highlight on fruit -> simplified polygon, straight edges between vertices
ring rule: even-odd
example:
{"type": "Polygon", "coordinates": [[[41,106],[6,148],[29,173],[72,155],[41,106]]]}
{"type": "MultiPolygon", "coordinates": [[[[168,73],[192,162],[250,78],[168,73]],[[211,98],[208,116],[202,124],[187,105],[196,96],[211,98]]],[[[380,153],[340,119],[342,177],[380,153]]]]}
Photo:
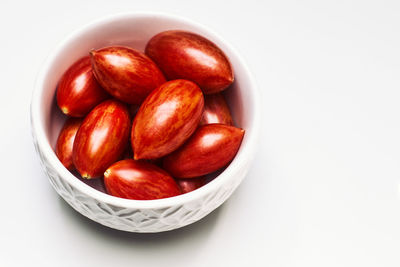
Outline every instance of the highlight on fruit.
{"type": "Polygon", "coordinates": [[[133,47],[115,45],[93,49],[66,69],[58,82],[56,96],[57,105],[65,117],[65,122],[59,133],[55,148],[56,154],[63,166],[80,178],[89,179],[103,179],[106,193],[116,197],[137,200],[151,200],[173,197],[191,192],[205,185],[213,179],[218,179],[216,173],[228,166],[238,152],[246,131],[236,126],[230,111],[235,108],[225,98],[224,94],[234,82],[234,71],[227,55],[214,43],[205,37],[192,32],[176,30],[169,30],[157,34],[149,39],[144,51],[140,51],[133,47]]]}

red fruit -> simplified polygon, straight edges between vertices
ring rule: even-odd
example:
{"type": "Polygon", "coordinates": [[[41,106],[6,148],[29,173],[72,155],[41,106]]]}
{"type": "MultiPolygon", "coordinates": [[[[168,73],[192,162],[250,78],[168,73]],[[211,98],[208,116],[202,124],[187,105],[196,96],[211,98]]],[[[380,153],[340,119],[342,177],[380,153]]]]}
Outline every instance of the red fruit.
{"type": "Polygon", "coordinates": [[[141,200],[147,200],[171,197],[178,195],[181,193],[180,189],[172,177],[166,172],[153,164],[141,161],[136,161],[132,159],[125,159],[127,160],[118,161],[108,168],[104,174],[104,181],[108,193],[114,196],[123,198],[141,200]]]}
{"type": "Polygon", "coordinates": [[[185,179],[176,179],[176,180],[182,191],[182,193],[187,193],[195,190],[201,187],[206,184],[206,180],[204,176],[200,177],[185,179]]]}
{"type": "Polygon", "coordinates": [[[113,96],[121,101],[131,104],[140,104],[150,92],[166,81],[162,73],[152,60],[142,53],[136,50],[127,47],[115,46],[112,46],[90,51],[94,74],[99,84],[113,96]]]}
{"type": "Polygon", "coordinates": [[[205,98],[204,110],[202,118],[199,125],[211,124],[212,123],[217,123],[229,125],[233,125],[233,123],[229,108],[222,94],[217,92],[216,94],[206,95],[205,98]]]}
{"type": "Polygon", "coordinates": [[[145,100],[141,106],[133,122],[131,137],[131,141],[135,159],[152,159],[159,158],[175,150],[192,135],[198,125],[202,115],[204,103],[204,98],[201,90],[195,83],[185,80],[173,80],[165,83],[151,93],[145,100]]]}
{"type": "Polygon", "coordinates": [[[72,156],[73,146],[76,134],[82,122],[82,118],[69,118],[65,123],[61,131],[57,140],[56,149],[56,154],[59,159],[64,166],[69,170],[75,169],[73,163],[72,156]]]}
{"type": "Polygon", "coordinates": [[[57,101],[58,105],[63,112],[64,113],[70,116],[77,117],[82,117],[89,113],[91,109],[109,97],[109,96],[105,90],[99,86],[92,72],[92,68],[89,55],[75,62],[63,75],[58,85],[57,92],[57,101]]]}
{"type": "Polygon", "coordinates": [[[74,142],[73,153],[73,161],[76,168],[83,178],[93,178],[101,176],[107,168],[121,157],[128,143],[129,133],[131,124],[128,109],[125,104],[115,100],[107,100],[94,108],[87,116],[82,123],[78,131],[74,142]]]}
{"type": "Polygon", "coordinates": [[[163,168],[176,178],[188,178],[201,176],[215,171],[223,167],[233,159],[239,148],[244,135],[244,130],[236,127],[220,124],[210,124],[199,127],[186,143],[177,150],[165,157],[163,163],[163,168]]]}
{"type": "Polygon", "coordinates": [[[202,89],[205,94],[212,94],[223,90],[229,86],[234,80],[233,72],[229,61],[223,52],[213,43],[207,39],[199,35],[189,32],[172,30],[159,33],[152,38],[148,43],[146,47],[145,52],[150,58],[154,60],[166,76],[168,80],[177,79],[185,79],[193,81],[202,89]]]}

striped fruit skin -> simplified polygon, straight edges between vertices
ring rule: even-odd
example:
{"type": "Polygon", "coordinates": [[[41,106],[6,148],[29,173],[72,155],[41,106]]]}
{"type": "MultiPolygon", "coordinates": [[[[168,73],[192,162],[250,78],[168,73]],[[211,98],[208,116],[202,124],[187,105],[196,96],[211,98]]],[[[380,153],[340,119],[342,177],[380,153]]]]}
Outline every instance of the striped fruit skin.
{"type": "Polygon", "coordinates": [[[150,92],[166,81],[163,74],[154,62],[147,56],[143,53],[129,47],[117,46],[111,46],[90,51],[92,65],[94,74],[100,85],[110,94],[121,101],[131,104],[140,104],[150,92]]]}
{"type": "Polygon", "coordinates": [[[205,102],[203,115],[201,120],[200,125],[215,123],[219,123],[229,125],[233,125],[232,117],[228,106],[223,95],[220,93],[215,93],[217,94],[205,95],[205,102]]]}
{"type": "Polygon", "coordinates": [[[131,122],[129,112],[126,105],[116,100],[112,99],[104,102],[95,107],[86,117],[82,123],[76,135],[73,148],[73,162],[76,168],[83,178],[94,178],[102,176],[105,170],[113,163],[121,157],[128,143],[131,122]]]}
{"type": "Polygon", "coordinates": [[[216,46],[213,42],[197,34],[185,31],[173,30],[162,32],[154,36],[148,43],[145,49],[145,53],[157,64],[166,76],[168,80],[177,79],[185,79],[190,80],[198,84],[205,94],[212,94],[226,89],[234,80],[234,74],[230,63],[228,59],[221,49],[216,46]]]}
{"type": "Polygon", "coordinates": [[[56,154],[59,159],[64,166],[69,170],[74,170],[75,168],[72,157],[73,147],[74,142],[76,134],[83,120],[82,118],[68,118],[65,122],[63,127],[60,132],[56,145],[56,154]]]}
{"type": "Polygon", "coordinates": [[[134,154],[134,159],[154,159],[162,157],[172,152],[185,142],[193,133],[197,127],[202,116],[204,105],[204,97],[202,91],[195,83],[185,80],[174,80],[165,83],[152,92],[145,100],[142,104],[133,122],[131,137],[131,143],[134,154]]]}
{"type": "Polygon", "coordinates": [[[108,168],[104,174],[104,181],[108,193],[114,196],[122,198],[140,200],[147,200],[171,197],[181,194],[181,190],[173,178],[166,172],[160,168],[150,163],[142,161],[138,161],[131,159],[125,159],[115,163],[108,168]]]}
{"type": "Polygon", "coordinates": [[[215,171],[227,165],[235,156],[241,144],[244,134],[244,130],[236,127],[220,124],[207,124],[209,125],[200,126],[187,142],[177,150],[163,158],[163,168],[175,178],[189,178],[202,176],[215,171]]]}
{"type": "Polygon", "coordinates": [[[74,117],[83,117],[87,114],[97,105],[111,96],[98,84],[92,72],[90,57],[86,56],[76,61],[62,76],[58,85],[56,99],[57,97],[57,104],[64,114],[74,117]]]}

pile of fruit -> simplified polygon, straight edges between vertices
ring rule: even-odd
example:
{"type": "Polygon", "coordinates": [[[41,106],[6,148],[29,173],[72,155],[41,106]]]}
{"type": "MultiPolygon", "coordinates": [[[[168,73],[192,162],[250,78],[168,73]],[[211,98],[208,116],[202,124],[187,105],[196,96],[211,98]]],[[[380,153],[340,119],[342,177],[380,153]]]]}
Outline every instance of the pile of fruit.
{"type": "Polygon", "coordinates": [[[205,184],[205,176],[227,166],[237,153],[244,135],[244,130],[234,126],[228,106],[221,92],[230,86],[234,79],[232,67],[227,57],[216,45],[207,39],[194,33],[182,31],[166,31],[158,34],[149,40],[144,53],[125,46],[112,46],[90,51],[89,55],[78,60],[65,72],[58,83],[57,94],[57,103],[62,112],[69,116],[60,132],[56,146],[56,154],[64,166],[71,171],[76,170],[83,179],[103,179],[107,193],[117,197],[142,200],[147,200],[171,197],[194,190],[205,184]]]}

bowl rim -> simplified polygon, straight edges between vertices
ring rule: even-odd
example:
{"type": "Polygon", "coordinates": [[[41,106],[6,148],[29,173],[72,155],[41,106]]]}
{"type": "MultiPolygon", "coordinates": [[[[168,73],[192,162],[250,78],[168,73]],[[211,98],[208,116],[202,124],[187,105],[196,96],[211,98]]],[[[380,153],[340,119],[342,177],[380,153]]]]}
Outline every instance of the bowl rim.
{"type": "Polygon", "coordinates": [[[60,42],[56,46],[48,55],[45,61],[42,65],[38,73],[31,99],[30,115],[31,123],[31,131],[34,143],[36,142],[43,155],[49,163],[55,170],[61,178],[65,180],[68,184],[84,194],[89,196],[99,201],[115,206],[136,209],[159,209],[183,204],[203,197],[209,193],[215,191],[227,180],[228,180],[242,169],[254,156],[259,133],[260,115],[259,92],[253,76],[244,60],[233,46],[214,31],[203,25],[184,17],[168,13],[159,12],[138,11],[134,12],[129,12],[117,13],[101,17],[75,30],[60,42]],[[43,94],[44,83],[48,74],[51,66],[61,52],[75,39],[85,33],[92,30],[114,21],[136,18],[148,19],[157,17],[160,17],[165,19],[172,20],[188,25],[207,33],[213,40],[217,40],[225,46],[234,55],[244,71],[250,85],[250,92],[252,96],[254,104],[251,108],[253,116],[251,124],[252,130],[249,134],[246,130],[246,137],[247,141],[246,146],[241,146],[240,151],[229,165],[222,173],[218,175],[218,179],[214,179],[207,184],[191,192],[184,194],[168,198],[152,200],[134,200],[115,197],[102,192],[87,185],[78,179],[64,167],[57,157],[48,140],[47,140],[44,128],[40,126],[44,124],[40,115],[40,105],[43,94]]]}

